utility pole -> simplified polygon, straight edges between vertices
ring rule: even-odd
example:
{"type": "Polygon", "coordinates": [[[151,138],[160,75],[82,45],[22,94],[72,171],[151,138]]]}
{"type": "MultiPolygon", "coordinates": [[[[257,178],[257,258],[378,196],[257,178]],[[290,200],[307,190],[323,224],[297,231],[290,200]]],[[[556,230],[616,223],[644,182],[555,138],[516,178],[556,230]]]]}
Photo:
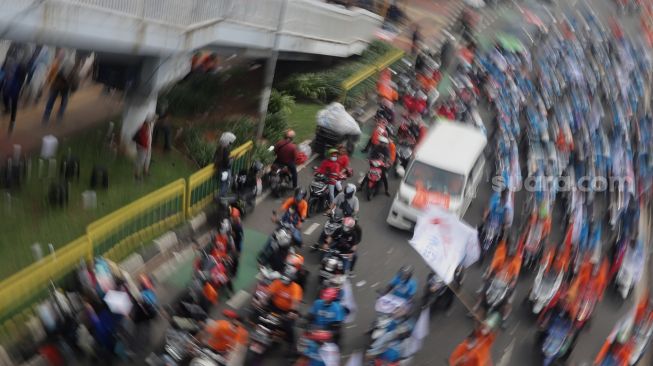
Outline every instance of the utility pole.
{"type": "Polygon", "coordinates": [[[256,137],[259,141],[262,139],[267,115],[267,111],[278,58],[281,36],[281,32],[285,23],[286,12],[289,0],[284,0],[281,5],[277,27],[275,34],[274,43],[270,57],[267,59],[265,67],[264,85],[260,100],[259,113],[260,118],[256,137]]]}

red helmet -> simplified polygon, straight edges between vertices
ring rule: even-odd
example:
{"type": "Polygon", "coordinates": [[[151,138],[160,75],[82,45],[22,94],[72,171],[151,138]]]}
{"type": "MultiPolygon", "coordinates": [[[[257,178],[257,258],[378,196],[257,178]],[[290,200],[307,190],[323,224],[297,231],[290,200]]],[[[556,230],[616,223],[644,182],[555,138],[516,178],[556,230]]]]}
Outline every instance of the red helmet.
{"type": "Polygon", "coordinates": [[[224,311],[223,309],[223,315],[228,318],[231,319],[235,320],[239,320],[241,319],[239,315],[234,311],[229,309],[225,309],[224,311]]]}
{"type": "Polygon", "coordinates": [[[301,269],[304,263],[304,257],[296,253],[290,253],[286,258],[286,264],[287,264],[294,267],[298,270],[301,269]]]}
{"type": "Polygon", "coordinates": [[[336,288],[330,287],[325,289],[324,289],[321,294],[320,298],[325,301],[330,302],[334,301],[337,297],[338,295],[338,291],[336,288]]]}
{"type": "Polygon", "coordinates": [[[320,342],[325,342],[331,340],[332,336],[331,332],[324,330],[314,330],[316,331],[311,331],[307,336],[309,339],[320,342]]]}

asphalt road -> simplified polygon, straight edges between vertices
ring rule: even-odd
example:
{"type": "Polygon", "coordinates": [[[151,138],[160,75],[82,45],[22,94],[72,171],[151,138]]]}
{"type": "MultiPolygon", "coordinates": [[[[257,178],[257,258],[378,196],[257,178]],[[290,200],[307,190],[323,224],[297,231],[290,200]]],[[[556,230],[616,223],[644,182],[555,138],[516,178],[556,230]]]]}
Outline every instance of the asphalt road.
{"type": "MultiPolygon", "coordinates": [[[[345,356],[364,348],[366,340],[364,333],[374,316],[375,291],[385,285],[401,265],[408,264],[415,266],[421,290],[429,270],[409,244],[410,234],[390,228],[385,221],[392,202],[392,197],[376,196],[369,203],[359,194],[361,202],[360,223],[363,229],[363,241],[359,249],[359,258],[356,268],[356,276],[352,281],[355,298],[359,308],[355,323],[347,326],[340,351],[345,356]]],[[[538,352],[534,345],[534,319],[527,308],[520,306],[534,280],[532,274],[525,270],[520,278],[516,293],[514,309],[507,326],[500,334],[493,348],[494,362],[506,365],[530,365],[539,363],[538,352]],[[514,351],[506,352],[507,347],[514,351]]],[[[467,316],[468,311],[463,303],[458,299],[447,313],[435,312],[430,319],[430,335],[425,339],[423,347],[413,361],[412,365],[442,365],[456,345],[469,333],[473,326],[473,320],[467,316]]],[[[590,364],[609,332],[620,317],[630,309],[630,304],[608,292],[602,303],[596,308],[593,319],[583,331],[568,361],[570,365],[590,364]]],[[[279,206],[282,201],[269,198],[259,205],[247,222],[249,228],[268,233],[274,228],[269,219],[271,211],[279,206]]],[[[464,218],[472,226],[479,225],[482,212],[488,201],[491,187],[487,179],[479,188],[476,200],[470,206],[464,218]]],[[[483,269],[474,267],[469,269],[462,290],[461,299],[469,305],[477,299],[476,291],[482,286],[481,275],[483,269]]],[[[501,16],[502,12],[500,8],[496,10],[486,10],[483,23],[490,26],[483,33],[490,33],[520,21],[519,17],[501,16]]],[[[304,242],[310,244],[316,240],[326,218],[318,215],[304,223],[305,230],[315,223],[319,225],[312,233],[305,233],[304,242]]],[[[613,5],[605,0],[596,0],[591,3],[601,18],[615,13],[613,5]]],[[[557,242],[562,236],[563,225],[559,221],[560,209],[554,211],[553,242],[557,242]]],[[[306,307],[316,298],[315,286],[316,276],[312,275],[305,295],[306,307]]],[[[366,162],[359,157],[351,160],[356,175],[367,171],[366,162]]],[[[315,274],[318,269],[317,254],[305,252],[308,267],[315,274]]],[[[520,213],[525,194],[518,193],[516,199],[515,227],[521,218],[520,213]]],[[[280,353],[271,355],[268,365],[288,365],[289,361],[283,358],[280,353]]],[[[300,184],[306,188],[311,181],[310,168],[300,173],[300,184]]],[[[635,31],[637,18],[632,18],[626,26],[628,31],[635,31]]],[[[391,177],[390,181],[391,193],[397,189],[399,181],[391,177]]],[[[511,4],[509,13],[516,14],[515,5],[511,4]]]]}

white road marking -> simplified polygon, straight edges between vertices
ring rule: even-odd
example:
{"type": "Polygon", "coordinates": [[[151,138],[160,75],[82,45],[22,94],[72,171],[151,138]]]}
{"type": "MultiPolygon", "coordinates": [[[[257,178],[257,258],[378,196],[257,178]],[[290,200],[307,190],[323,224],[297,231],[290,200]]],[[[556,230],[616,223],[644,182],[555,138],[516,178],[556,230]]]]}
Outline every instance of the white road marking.
{"type": "Polygon", "coordinates": [[[357,287],[361,287],[365,285],[367,283],[365,282],[367,281],[363,280],[356,283],[356,285],[357,287]]]}
{"type": "Polygon", "coordinates": [[[322,224],[318,223],[313,223],[302,233],[305,235],[310,235],[322,224]]]}
{"type": "Polygon", "coordinates": [[[376,282],[369,287],[373,288],[379,285],[379,282],[376,282]]]}

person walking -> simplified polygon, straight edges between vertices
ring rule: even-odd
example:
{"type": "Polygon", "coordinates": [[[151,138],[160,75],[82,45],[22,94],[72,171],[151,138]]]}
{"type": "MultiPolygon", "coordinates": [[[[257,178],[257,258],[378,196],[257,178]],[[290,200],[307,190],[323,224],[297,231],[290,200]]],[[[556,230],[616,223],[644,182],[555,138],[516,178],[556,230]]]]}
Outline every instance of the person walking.
{"type": "Polygon", "coordinates": [[[221,197],[229,192],[231,180],[231,171],[232,163],[231,152],[232,146],[236,139],[236,136],[231,132],[224,132],[219,139],[213,159],[216,177],[218,180],[218,185],[219,189],[218,196],[221,197]]]}
{"type": "Polygon", "coordinates": [[[58,120],[61,121],[65,112],[70,94],[77,86],[78,78],[76,74],[78,70],[78,65],[70,55],[66,56],[64,51],[60,51],[49,73],[47,82],[50,86],[50,93],[46,105],[42,120],[43,125],[48,124],[55,101],[59,96],[61,99],[58,114],[58,120]]]}
{"type": "Polygon", "coordinates": [[[3,98],[5,111],[10,114],[10,122],[8,130],[8,134],[12,133],[15,126],[16,117],[20,92],[24,84],[26,76],[26,66],[22,60],[22,56],[19,54],[7,60],[4,67],[5,73],[5,81],[3,93],[3,98]]]}
{"type": "Polygon", "coordinates": [[[138,180],[149,174],[149,167],[151,159],[151,147],[153,126],[156,119],[156,116],[149,116],[143,123],[134,136],[133,140],[136,144],[137,154],[135,162],[135,178],[138,180]]]}

